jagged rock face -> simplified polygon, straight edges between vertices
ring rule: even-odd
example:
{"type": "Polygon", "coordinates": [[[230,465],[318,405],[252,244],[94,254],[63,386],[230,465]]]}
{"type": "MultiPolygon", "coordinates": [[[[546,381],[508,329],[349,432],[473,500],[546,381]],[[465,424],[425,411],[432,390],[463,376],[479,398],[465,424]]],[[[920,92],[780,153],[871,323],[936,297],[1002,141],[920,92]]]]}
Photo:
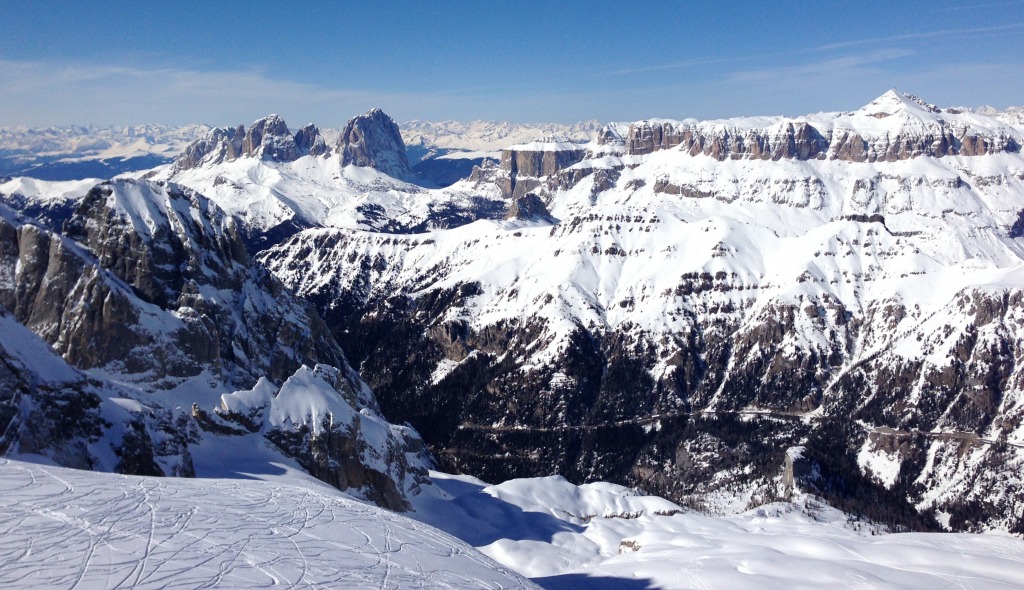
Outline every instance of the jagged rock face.
{"type": "Polygon", "coordinates": [[[797,160],[824,159],[854,162],[894,162],[920,157],[973,156],[1004,152],[1015,153],[1021,149],[1019,135],[1008,126],[993,126],[990,121],[980,121],[956,109],[941,110],[913,96],[890,91],[856,112],[811,116],[806,120],[779,120],[768,126],[751,125],[743,120],[718,122],[676,121],[643,121],[630,125],[624,140],[628,154],[641,155],[667,149],[679,149],[694,156],[703,154],[719,161],[743,159],[768,160],[793,159],[797,160]]]}
{"type": "Polygon", "coordinates": [[[45,456],[59,465],[81,469],[93,469],[140,475],[169,475],[189,477],[195,475],[187,445],[196,441],[197,429],[180,410],[140,404],[135,407],[124,403],[136,395],[129,389],[85,374],[71,367],[41,340],[15,321],[12,315],[0,305],[0,390],[0,454],[31,454],[45,456]]]}
{"type": "Polygon", "coordinates": [[[350,165],[373,168],[395,178],[402,179],[414,178],[409,163],[406,148],[397,124],[380,109],[373,109],[364,114],[349,120],[339,140],[337,148],[342,156],[342,166],[350,165]]]}
{"type": "Polygon", "coordinates": [[[243,152],[243,143],[245,136],[244,126],[240,125],[236,128],[216,128],[212,130],[205,136],[192,142],[176,160],[174,166],[178,170],[185,170],[197,167],[205,163],[217,163],[236,160],[243,152]]]}
{"type": "Polygon", "coordinates": [[[242,152],[245,156],[276,161],[291,161],[300,156],[295,139],[289,131],[285,122],[278,115],[271,115],[253,123],[246,133],[242,145],[242,152]]]}
{"type": "Polygon", "coordinates": [[[555,221],[541,199],[536,195],[532,194],[528,194],[510,203],[506,217],[508,219],[531,221],[539,221],[549,223],[554,223],[555,221]]]}
{"type": "Polygon", "coordinates": [[[802,160],[824,158],[829,149],[829,142],[813,127],[806,123],[787,123],[778,129],[741,132],[725,130],[719,132],[705,130],[695,126],[678,125],[672,122],[658,123],[642,122],[630,126],[625,142],[629,154],[641,155],[664,149],[678,148],[692,155],[704,154],[718,160],[747,158],[764,160],[797,159],[802,160]]]}
{"type": "Polygon", "coordinates": [[[498,182],[505,198],[514,200],[524,196],[529,192],[541,186],[558,172],[583,160],[588,152],[581,146],[566,143],[538,142],[514,147],[502,151],[498,182]]]}
{"type": "Polygon", "coordinates": [[[235,128],[215,128],[205,136],[191,143],[176,160],[173,167],[174,172],[181,172],[202,166],[208,167],[246,157],[275,162],[291,162],[307,155],[318,156],[330,154],[330,150],[316,126],[309,124],[292,135],[283,119],[277,115],[271,115],[253,123],[247,132],[242,124],[235,128]]]}
{"type": "Polygon", "coordinates": [[[61,236],[39,227],[0,205],[0,383],[8,394],[0,397],[0,451],[43,454],[63,465],[142,475],[194,476],[189,447],[201,440],[215,448],[218,438],[258,433],[321,480],[393,509],[408,509],[407,496],[429,481],[430,458],[419,435],[410,428],[390,425],[380,415],[376,399],[351,367],[319,317],[260,266],[251,263],[231,219],[199,194],[175,185],[121,179],[96,186],[82,201],[61,236]],[[193,404],[191,414],[181,409],[190,402],[174,396],[175,386],[214,387],[253,387],[225,395],[220,414],[193,404]],[[101,368],[100,375],[116,374],[123,383],[116,385],[68,366],[68,361],[81,369],[101,368]],[[54,346],[60,357],[39,336],[54,346]]]}
{"type": "Polygon", "coordinates": [[[235,287],[241,282],[241,272],[250,262],[232,221],[205,198],[191,190],[171,185],[167,187],[129,180],[116,183],[103,183],[92,189],[79,204],[75,214],[63,227],[64,235],[82,244],[97,257],[98,264],[129,284],[144,301],[166,308],[180,296],[186,282],[198,279],[220,289],[235,287]],[[144,217],[136,217],[140,211],[144,217]]]}
{"type": "Polygon", "coordinates": [[[299,154],[306,154],[314,156],[320,156],[329,154],[330,150],[319,130],[316,126],[311,123],[296,132],[294,140],[297,150],[299,154]]]}
{"type": "Polygon", "coordinates": [[[277,381],[293,373],[301,364],[322,361],[343,367],[345,358],[313,310],[290,295],[283,286],[258,265],[251,265],[232,221],[200,195],[177,186],[122,180],[99,185],[89,193],[66,225],[67,239],[32,225],[0,220],[4,276],[0,278],[0,304],[12,310],[16,318],[52,344],[69,362],[80,367],[115,366],[126,373],[149,374],[152,382],[185,378],[206,370],[230,383],[250,384],[263,374],[277,381]]]}

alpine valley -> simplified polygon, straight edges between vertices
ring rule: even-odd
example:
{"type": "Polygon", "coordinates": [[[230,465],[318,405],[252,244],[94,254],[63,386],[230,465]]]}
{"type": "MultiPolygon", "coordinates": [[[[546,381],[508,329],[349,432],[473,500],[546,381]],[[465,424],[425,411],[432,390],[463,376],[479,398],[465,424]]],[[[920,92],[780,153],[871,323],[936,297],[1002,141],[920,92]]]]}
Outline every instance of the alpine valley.
{"type": "Polygon", "coordinates": [[[1020,109],[941,108],[893,89],[858,110],[785,117],[534,125],[413,121],[401,127],[376,108],[335,129],[289,126],[277,115],[236,127],[4,130],[0,138],[25,167],[103,161],[84,175],[67,170],[0,178],[0,456],[0,521],[9,531],[0,542],[0,585],[199,586],[492,587],[577,587],[830,587],[841,582],[930,588],[938,581],[1014,587],[1024,582],[1024,439],[1024,115],[1020,109]],[[83,554],[51,569],[32,559],[65,551],[83,554]]]}

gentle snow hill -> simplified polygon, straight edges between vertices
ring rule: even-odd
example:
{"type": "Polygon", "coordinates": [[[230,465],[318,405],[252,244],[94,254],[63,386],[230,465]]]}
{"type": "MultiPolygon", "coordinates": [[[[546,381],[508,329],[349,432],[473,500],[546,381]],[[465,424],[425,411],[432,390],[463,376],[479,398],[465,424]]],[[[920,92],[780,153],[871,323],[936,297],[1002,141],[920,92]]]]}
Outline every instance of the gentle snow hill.
{"type": "Polygon", "coordinates": [[[446,534],[402,516],[354,500],[328,488],[310,488],[251,480],[152,478],[93,473],[0,459],[0,580],[0,588],[26,588],[241,588],[248,589],[281,585],[292,588],[490,588],[494,589],[535,588],[533,584],[446,534]]]}
{"type": "Polygon", "coordinates": [[[658,497],[643,496],[630,489],[603,482],[576,486],[559,477],[519,479],[492,486],[471,477],[432,472],[432,479],[452,496],[449,500],[422,499],[414,516],[460,537],[499,562],[531,578],[545,588],[690,588],[771,589],[856,587],[911,588],[1019,588],[1024,582],[1024,541],[1008,537],[961,534],[874,534],[868,523],[859,523],[863,530],[856,531],[846,515],[803,495],[795,504],[771,504],[730,517],[713,517],[686,510],[658,497]]]}

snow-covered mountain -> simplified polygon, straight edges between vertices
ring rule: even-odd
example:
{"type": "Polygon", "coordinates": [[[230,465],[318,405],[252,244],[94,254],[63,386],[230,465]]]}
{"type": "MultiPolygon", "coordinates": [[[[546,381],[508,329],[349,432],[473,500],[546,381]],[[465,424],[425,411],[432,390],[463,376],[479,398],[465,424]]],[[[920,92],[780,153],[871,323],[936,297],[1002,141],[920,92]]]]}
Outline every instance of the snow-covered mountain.
{"type": "Polygon", "coordinates": [[[533,142],[506,148],[498,165],[479,169],[457,189],[514,200],[531,197],[546,210],[530,219],[490,219],[416,235],[381,234],[356,227],[309,229],[258,255],[286,284],[316,303],[389,415],[419,427],[445,466],[493,479],[560,473],[576,481],[613,480],[689,502],[723,490],[765,495],[782,470],[785,448],[804,443],[826,478],[819,491],[841,503],[858,489],[857,510],[880,506],[892,521],[915,526],[914,510],[951,528],[1020,530],[1024,523],[1024,492],[1013,475],[1024,461],[1024,372],[1019,362],[1024,335],[1018,302],[1023,293],[1024,130],[1000,119],[958,109],[943,110],[911,96],[889,92],[859,110],[788,119],[764,117],[701,122],[656,120],[608,126],[593,143],[533,142]]]}
{"type": "Polygon", "coordinates": [[[414,165],[413,169],[419,178],[440,186],[449,186],[469,176],[475,166],[500,159],[501,150],[513,145],[530,142],[543,137],[556,137],[562,140],[585,143],[596,138],[601,126],[599,122],[592,120],[569,125],[565,124],[527,124],[506,122],[480,121],[465,122],[453,121],[434,122],[414,120],[401,124],[402,134],[414,165]]]}
{"type": "Polygon", "coordinates": [[[478,120],[470,122],[448,121],[437,122],[413,120],[401,124],[402,135],[406,145],[418,153],[418,159],[423,159],[424,155],[435,157],[444,153],[475,152],[498,155],[500,151],[512,145],[526,143],[542,137],[559,137],[569,141],[584,143],[595,140],[602,126],[600,122],[593,120],[572,124],[529,124],[506,122],[482,121],[478,120]]]}
{"type": "Polygon", "coordinates": [[[109,178],[119,173],[147,169],[169,161],[178,156],[187,145],[208,131],[210,127],[203,125],[168,126],[164,125],[139,125],[122,127],[73,126],[37,129],[25,127],[0,127],[0,174],[15,176],[23,175],[45,180],[74,180],[86,178],[109,178]]]}
{"type": "Polygon", "coordinates": [[[443,189],[421,186],[410,166],[403,141],[395,123],[382,111],[375,109],[351,119],[333,147],[327,147],[317,127],[310,125],[293,134],[276,115],[257,121],[249,128],[215,129],[189,146],[173,165],[144,175],[148,178],[173,181],[203,193],[239,220],[253,250],[277,242],[303,228],[322,226],[348,227],[372,230],[407,232],[460,225],[481,217],[501,218],[507,208],[496,189],[483,191],[463,183],[443,189]],[[268,151],[251,138],[254,129],[273,129],[272,133],[260,133],[262,143],[276,146],[268,151]]]}
{"type": "Polygon", "coordinates": [[[82,197],[58,233],[0,203],[0,348],[7,397],[0,400],[4,454],[43,455],[62,465],[134,474],[207,475],[225,469],[225,458],[244,448],[235,463],[244,469],[267,470],[276,462],[293,463],[325,482],[394,509],[408,509],[408,495],[419,493],[431,460],[415,430],[386,423],[370,390],[352,368],[317,313],[249,257],[233,220],[203,196],[178,185],[125,179],[97,184],[82,197]]]}

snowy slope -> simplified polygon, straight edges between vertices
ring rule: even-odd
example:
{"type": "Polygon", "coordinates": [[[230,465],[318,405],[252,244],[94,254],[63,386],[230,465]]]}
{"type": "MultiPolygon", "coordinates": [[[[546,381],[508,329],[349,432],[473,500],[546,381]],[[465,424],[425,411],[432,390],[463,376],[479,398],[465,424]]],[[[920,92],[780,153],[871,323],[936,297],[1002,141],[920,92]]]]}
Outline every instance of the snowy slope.
{"type": "Polygon", "coordinates": [[[470,542],[495,560],[530,577],[546,588],[831,588],[842,586],[933,589],[937,587],[1014,588],[1024,584],[1024,542],[1015,538],[961,534],[880,534],[868,523],[859,523],[807,496],[795,504],[771,504],[731,517],[714,517],[683,509],[659,498],[642,496],[627,488],[603,483],[575,486],[558,477],[514,480],[492,486],[469,477],[433,473],[434,480],[451,494],[448,500],[432,500],[413,515],[470,542]]]}
{"type": "Polygon", "coordinates": [[[0,587],[9,588],[73,587],[78,588],[252,588],[276,586],[323,588],[534,588],[532,584],[450,536],[393,513],[351,499],[329,488],[303,487],[249,480],[167,479],[99,474],[0,459],[0,587]]]}

